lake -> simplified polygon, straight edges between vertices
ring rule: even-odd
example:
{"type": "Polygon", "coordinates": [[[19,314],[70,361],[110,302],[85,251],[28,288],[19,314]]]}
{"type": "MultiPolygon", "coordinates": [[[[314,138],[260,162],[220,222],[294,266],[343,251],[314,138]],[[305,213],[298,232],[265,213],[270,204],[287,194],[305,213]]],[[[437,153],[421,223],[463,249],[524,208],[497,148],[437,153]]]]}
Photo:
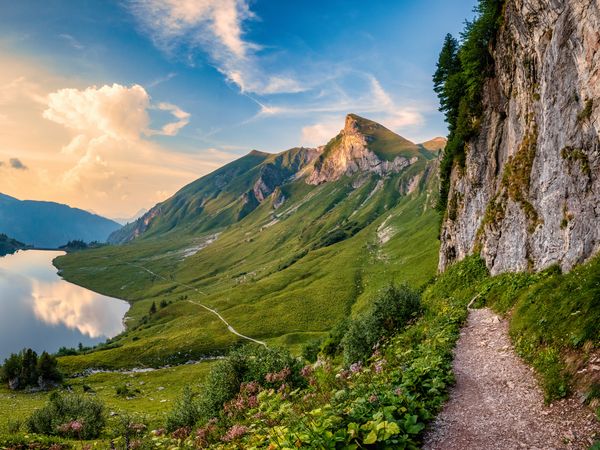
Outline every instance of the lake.
{"type": "Polygon", "coordinates": [[[43,351],[56,352],[61,346],[70,347],[77,347],[80,342],[85,346],[94,345],[118,334],[124,329],[123,318],[129,307],[127,302],[102,295],[65,281],[58,275],[57,270],[52,264],[52,260],[65,252],[52,251],[26,250],[0,258],[0,365],[9,354],[28,347],[33,349],[39,353],[43,351]]]}

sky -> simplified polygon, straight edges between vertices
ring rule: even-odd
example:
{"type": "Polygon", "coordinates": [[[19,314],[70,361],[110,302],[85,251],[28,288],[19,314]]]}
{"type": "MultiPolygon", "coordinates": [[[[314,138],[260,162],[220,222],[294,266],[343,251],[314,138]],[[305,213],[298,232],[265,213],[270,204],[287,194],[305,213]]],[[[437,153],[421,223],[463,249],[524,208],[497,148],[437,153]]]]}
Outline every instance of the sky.
{"type": "Polygon", "coordinates": [[[306,0],[299,2],[276,0],[24,0],[3,3],[0,29],[0,192],[19,198],[56,201],[114,218],[126,218],[169,197],[184,185],[255,149],[274,153],[298,146],[323,145],[342,128],[345,115],[352,112],[375,120],[416,143],[447,134],[430,81],[445,33],[459,34],[465,19],[472,19],[475,0],[306,0]]]}

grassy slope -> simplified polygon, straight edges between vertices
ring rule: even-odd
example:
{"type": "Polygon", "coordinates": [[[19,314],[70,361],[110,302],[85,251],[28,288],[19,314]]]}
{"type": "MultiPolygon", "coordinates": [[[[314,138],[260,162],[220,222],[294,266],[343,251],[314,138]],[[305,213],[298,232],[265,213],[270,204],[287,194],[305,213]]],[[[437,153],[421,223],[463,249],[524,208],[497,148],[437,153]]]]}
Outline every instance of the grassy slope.
{"type": "MultiPolygon", "coordinates": [[[[194,389],[198,388],[206,374],[210,369],[212,362],[203,362],[198,364],[181,366],[142,373],[100,373],[78,378],[68,379],[67,383],[72,386],[74,392],[83,393],[83,385],[87,385],[93,389],[95,396],[104,402],[107,411],[136,413],[146,418],[150,426],[155,427],[163,426],[165,413],[172,407],[175,400],[180,394],[182,385],[187,385],[194,389]],[[116,395],[116,388],[123,385],[127,386],[130,391],[139,390],[132,399],[116,395]]],[[[25,421],[34,409],[42,407],[46,402],[50,393],[44,392],[36,393],[12,392],[5,386],[0,386],[0,411],[11,411],[11,414],[0,414],[0,436],[6,433],[9,423],[17,421],[25,421]]]]}
{"type": "Polygon", "coordinates": [[[200,301],[217,309],[241,333],[298,350],[301,344],[323,334],[341,318],[364,307],[380,288],[391,281],[421,285],[434,275],[437,260],[436,215],[431,206],[435,183],[432,178],[415,193],[402,197],[399,188],[418,171],[424,169],[425,162],[421,161],[405,173],[386,179],[382,187],[374,177],[366,179],[360,187],[353,189],[347,179],[314,187],[299,181],[284,186],[282,191],[289,200],[275,211],[268,200],[239,223],[223,230],[216,241],[192,256],[183,259],[181,251],[198,243],[203,235],[181,235],[141,241],[119,247],[109,247],[61,257],[56,262],[67,279],[106,294],[127,299],[132,303],[128,333],[116,339],[103,351],[61,359],[63,366],[72,371],[86,366],[116,367],[163,364],[167,362],[179,362],[206,354],[221,352],[239,341],[213,316],[186,300],[200,301]],[[153,300],[158,304],[162,300],[174,302],[158,312],[148,323],[141,324],[153,300]],[[385,220],[392,236],[384,245],[379,242],[377,230],[385,220]],[[173,279],[159,280],[135,265],[141,265],[173,279]],[[204,293],[199,294],[175,283],[191,284],[204,293]],[[341,232],[346,239],[331,245],[325,244],[339,238],[341,232]]]}

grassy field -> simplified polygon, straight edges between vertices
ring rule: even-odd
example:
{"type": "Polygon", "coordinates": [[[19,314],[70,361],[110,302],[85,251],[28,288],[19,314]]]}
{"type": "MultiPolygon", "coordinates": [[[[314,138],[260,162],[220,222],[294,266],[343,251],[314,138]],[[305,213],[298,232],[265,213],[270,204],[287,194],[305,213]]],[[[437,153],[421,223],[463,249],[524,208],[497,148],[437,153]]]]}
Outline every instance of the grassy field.
{"type": "MultiPolygon", "coordinates": [[[[171,409],[176,398],[181,394],[182,386],[186,385],[194,389],[198,389],[203,379],[210,369],[212,362],[202,362],[200,363],[161,369],[149,372],[137,373],[98,373],[82,377],[66,379],[66,383],[74,392],[84,393],[84,386],[89,387],[96,397],[104,402],[108,414],[128,412],[137,414],[146,418],[149,425],[156,428],[162,426],[166,412],[171,409]],[[117,388],[125,386],[131,395],[117,395],[117,388]]],[[[0,386],[0,436],[8,432],[9,424],[17,422],[25,422],[33,410],[44,405],[50,393],[27,393],[10,391],[6,386],[0,386]]],[[[23,424],[22,431],[27,430],[23,424]]]]}
{"type": "Polygon", "coordinates": [[[324,335],[341,318],[364,309],[380,289],[391,282],[422,285],[435,274],[437,262],[437,216],[432,207],[437,189],[435,177],[428,174],[433,163],[422,160],[400,174],[383,179],[365,175],[312,187],[301,180],[282,186],[287,201],[275,210],[268,199],[241,221],[217,232],[195,234],[167,233],[160,238],[143,239],[118,247],[113,246],[66,255],[54,261],[66,279],[105,294],[128,300],[132,306],[128,314],[128,331],[93,353],[61,358],[61,366],[71,373],[87,367],[119,368],[151,366],[178,363],[208,355],[222,354],[230,347],[241,343],[241,339],[229,332],[220,320],[193,302],[199,302],[217,310],[239,333],[274,344],[284,345],[296,352],[307,342],[324,335]],[[409,194],[408,186],[415,176],[421,176],[421,183],[409,194]],[[151,317],[148,313],[152,302],[164,305],[151,317]]]}

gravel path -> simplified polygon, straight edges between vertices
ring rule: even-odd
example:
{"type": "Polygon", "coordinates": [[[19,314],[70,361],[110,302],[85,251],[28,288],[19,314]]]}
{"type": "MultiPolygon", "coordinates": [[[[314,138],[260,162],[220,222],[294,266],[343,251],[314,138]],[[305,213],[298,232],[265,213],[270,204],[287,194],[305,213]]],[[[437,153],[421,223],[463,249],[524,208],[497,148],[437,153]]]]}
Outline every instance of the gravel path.
{"type": "MultiPolygon", "coordinates": [[[[264,342],[239,333],[233,326],[229,324],[223,316],[214,309],[196,301],[188,300],[188,302],[201,307],[217,317],[220,321],[224,323],[229,332],[249,341],[262,345],[267,349],[267,344],[264,342]]],[[[156,277],[174,284],[185,287],[202,295],[206,295],[205,293],[193,286],[185,283],[181,283],[154,272],[146,267],[137,264],[129,263],[125,263],[127,264],[141,269],[156,277]]]]}
{"type": "Polygon", "coordinates": [[[588,449],[592,442],[590,437],[600,432],[600,426],[592,412],[573,399],[562,400],[549,406],[544,405],[542,392],[538,386],[534,373],[514,352],[509,338],[507,321],[499,318],[490,309],[470,310],[468,324],[463,329],[455,351],[454,370],[456,378],[456,384],[451,391],[450,400],[438,417],[425,437],[425,449],[453,450],[480,449],[588,449]]]}

